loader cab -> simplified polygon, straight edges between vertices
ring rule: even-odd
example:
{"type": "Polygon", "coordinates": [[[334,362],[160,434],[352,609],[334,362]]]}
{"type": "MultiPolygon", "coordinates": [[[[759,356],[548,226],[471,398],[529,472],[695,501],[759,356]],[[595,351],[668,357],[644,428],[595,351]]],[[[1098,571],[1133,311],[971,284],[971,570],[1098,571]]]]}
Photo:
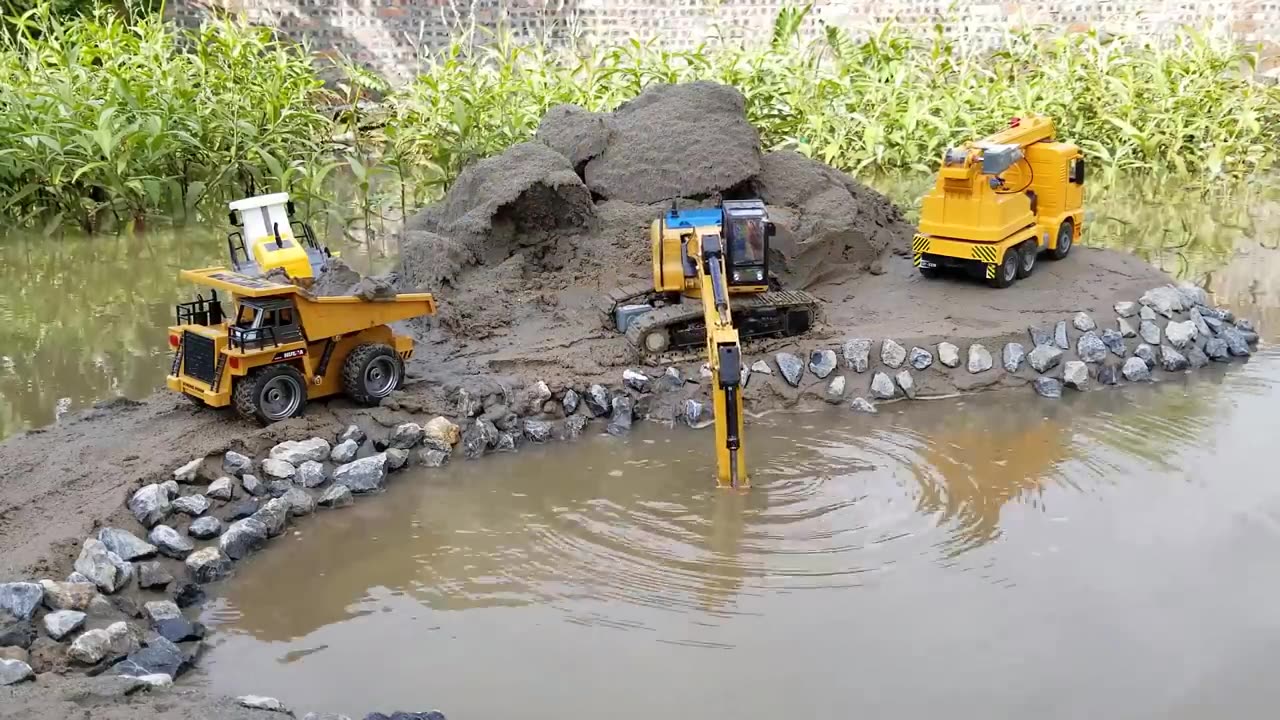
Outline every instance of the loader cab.
{"type": "Polygon", "coordinates": [[[236,272],[253,277],[261,276],[277,269],[283,270],[290,278],[297,280],[311,280],[318,276],[333,254],[318,242],[309,224],[291,219],[295,208],[287,193],[277,193],[238,200],[229,204],[229,222],[237,229],[228,234],[228,248],[233,268],[236,272]]]}
{"type": "Polygon", "coordinates": [[[736,287],[764,287],[768,285],[768,261],[769,241],[776,233],[776,227],[769,219],[763,202],[759,200],[724,201],[722,205],[725,255],[729,284],[736,287]]]}

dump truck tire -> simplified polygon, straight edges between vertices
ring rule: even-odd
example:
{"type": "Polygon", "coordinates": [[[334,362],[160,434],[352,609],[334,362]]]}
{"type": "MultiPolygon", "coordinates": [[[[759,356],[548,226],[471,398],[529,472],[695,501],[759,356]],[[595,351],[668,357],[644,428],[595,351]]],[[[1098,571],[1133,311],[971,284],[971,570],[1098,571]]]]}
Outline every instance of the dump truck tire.
{"type": "Polygon", "coordinates": [[[1060,260],[1066,258],[1072,248],[1074,240],[1074,221],[1069,218],[1061,224],[1058,232],[1055,247],[1050,253],[1050,257],[1055,260],[1060,260]]]}
{"type": "Polygon", "coordinates": [[[265,425],[303,414],[307,401],[307,384],[301,372],[289,364],[276,364],[254,369],[237,381],[233,394],[234,404],[238,413],[246,419],[256,420],[265,425]]]}
{"type": "Polygon", "coordinates": [[[996,266],[995,275],[986,282],[993,287],[1003,289],[1012,285],[1018,279],[1018,270],[1020,263],[1020,253],[1013,247],[1006,249],[1000,261],[996,266]]]}
{"type": "Polygon", "coordinates": [[[360,404],[370,406],[376,405],[384,398],[403,385],[404,375],[404,363],[389,345],[372,343],[359,345],[350,352],[343,365],[342,384],[345,394],[354,401],[360,404]]]}
{"type": "Polygon", "coordinates": [[[1019,249],[1019,265],[1017,274],[1019,279],[1030,277],[1033,274],[1040,249],[1038,243],[1034,240],[1028,240],[1021,245],[1019,249]]]}

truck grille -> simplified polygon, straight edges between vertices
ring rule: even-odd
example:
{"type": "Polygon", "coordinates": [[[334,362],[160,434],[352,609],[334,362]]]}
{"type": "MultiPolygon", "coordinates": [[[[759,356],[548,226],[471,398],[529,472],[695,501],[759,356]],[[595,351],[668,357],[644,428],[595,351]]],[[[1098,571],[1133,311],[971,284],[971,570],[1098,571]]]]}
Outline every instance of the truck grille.
{"type": "Polygon", "coordinates": [[[208,384],[213,385],[215,374],[216,359],[213,340],[187,330],[184,334],[183,347],[183,366],[185,375],[198,379],[208,384]]]}

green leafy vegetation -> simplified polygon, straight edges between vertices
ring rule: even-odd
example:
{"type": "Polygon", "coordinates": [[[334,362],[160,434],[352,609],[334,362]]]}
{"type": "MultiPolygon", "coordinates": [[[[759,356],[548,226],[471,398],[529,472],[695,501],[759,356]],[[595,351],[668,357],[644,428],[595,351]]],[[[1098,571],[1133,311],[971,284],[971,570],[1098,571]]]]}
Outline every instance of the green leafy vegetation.
{"type": "Polygon", "coordinates": [[[1186,30],[1170,43],[1086,33],[1058,35],[1036,30],[1006,33],[995,52],[947,39],[940,30],[923,36],[889,24],[865,38],[828,25],[813,42],[803,39],[808,7],[789,8],[778,14],[770,42],[756,48],[716,36],[687,51],[634,40],[611,47],[566,49],[460,28],[450,45],[431,56],[419,77],[397,89],[342,60],[337,65],[343,79],[327,89],[307,48],[278,41],[269,31],[229,19],[211,20],[198,30],[183,30],[143,12],[125,21],[120,13],[100,6],[65,20],[46,3],[11,21],[17,29],[0,43],[0,213],[26,225],[98,227],[106,220],[137,221],[153,214],[180,217],[245,192],[288,189],[309,213],[368,230],[389,214],[405,212],[436,195],[468,163],[531,137],[544,111],[559,103],[573,103],[592,110],[610,110],[652,84],[709,79],[736,85],[747,97],[748,113],[768,148],[789,147],[861,176],[930,173],[947,146],[997,130],[1011,117],[1034,111],[1055,117],[1062,136],[1080,143],[1105,181],[1132,174],[1210,183],[1245,177],[1275,167],[1280,138],[1280,89],[1254,81],[1255,54],[1230,40],[1186,30]]]}

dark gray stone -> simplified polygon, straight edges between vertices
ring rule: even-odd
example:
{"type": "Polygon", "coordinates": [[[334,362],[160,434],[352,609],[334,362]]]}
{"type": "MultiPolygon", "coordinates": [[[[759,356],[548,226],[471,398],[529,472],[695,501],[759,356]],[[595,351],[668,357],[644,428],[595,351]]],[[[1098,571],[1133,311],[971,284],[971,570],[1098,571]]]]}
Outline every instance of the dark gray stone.
{"type": "Polygon", "coordinates": [[[7,613],[18,620],[29,620],[40,606],[44,598],[44,589],[40,584],[28,582],[10,582],[0,584],[0,612],[7,613]]]}
{"type": "Polygon", "coordinates": [[[775,355],[775,361],[785,381],[793,387],[798,387],[804,371],[804,363],[796,355],[786,352],[780,352],[775,355]]]}
{"type": "Polygon", "coordinates": [[[923,371],[932,365],[934,359],[932,353],[925,349],[915,345],[910,351],[908,361],[912,368],[918,371],[923,371]]]}
{"type": "Polygon", "coordinates": [[[552,422],[537,420],[526,420],[524,424],[524,434],[526,438],[532,442],[542,443],[551,439],[553,428],[552,422]]]}
{"type": "Polygon", "coordinates": [[[844,343],[842,350],[845,368],[859,373],[864,372],[868,369],[870,348],[873,340],[864,338],[855,338],[844,343]]]}
{"type": "Polygon", "coordinates": [[[266,490],[265,497],[274,498],[282,497],[286,493],[294,487],[292,481],[286,480],[273,480],[266,483],[266,490]]]}
{"type": "MultiPolygon", "coordinates": [[[[323,464],[315,461],[306,461],[300,465],[294,479],[299,485],[305,488],[316,488],[324,484],[328,478],[323,464]]],[[[351,456],[354,457],[354,450],[351,456]]]]}
{"type": "Polygon", "coordinates": [[[1230,352],[1226,340],[1216,337],[1208,340],[1205,347],[1205,353],[1212,361],[1227,362],[1230,360],[1230,352]]]}
{"type": "Polygon", "coordinates": [[[250,518],[257,520],[265,526],[269,537],[276,537],[282,534],[287,527],[289,517],[293,506],[282,498],[276,498],[267,502],[250,518]]]}
{"type": "Polygon", "coordinates": [[[137,568],[140,587],[146,589],[167,586],[174,578],[164,565],[159,562],[152,561],[139,564],[137,568]]]}
{"type": "Polygon", "coordinates": [[[627,434],[631,429],[634,404],[630,398],[624,395],[618,395],[612,399],[612,413],[607,428],[608,433],[615,436],[621,436],[627,434]]]}
{"type": "Polygon", "coordinates": [[[1027,329],[1032,342],[1033,348],[1045,345],[1054,345],[1054,338],[1053,331],[1042,327],[1032,326],[1027,329]]]}
{"type": "Polygon", "coordinates": [[[1067,321],[1058,321],[1055,327],[1054,336],[1054,343],[1059,349],[1066,350],[1070,348],[1067,326],[1067,321]]]}
{"type": "Polygon", "coordinates": [[[907,358],[907,351],[903,346],[893,339],[885,339],[882,343],[880,355],[882,363],[891,368],[896,369],[900,368],[907,358]]]}
{"type": "Polygon", "coordinates": [[[1209,329],[1211,334],[1220,334],[1225,324],[1223,320],[1213,316],[1201,314],[1201,319],[1209,329]]]}
{"type": "Polygon", "coordinates": [[[570,416],[576,413],[580,401],[579,396],[575,390],[571,388],[566,391],[562,400],[562,406],[566,416],[570,416]]]}
{"type": "Polygon", "coordinates": [[[192,517],[197,517],[204,514],[208,510],[211,505],[209,499],[202,495],[196,494],[177,498],[171,503],[174,510],[192,517]]]}
{"type": "Polygon", "coordinates": [[[255,498],[246,498],[239,501],[228,505],[226,513],[226,521],[233,522],[250,517],[258,511],[259,507],[259,501],[255,498]]]}
{"type": "Polygon", "coordinates": [[[73,568],[86,577],[105,593],[113,593],[127,585],[133,574],[132,565],[107,549],[102,542],[94,538],[84,540],[81,552],[73,568]]]}
{"type": "Polygon", "coordinates": [[[220,535],[222,530],[222,524],[220,520],[215,517],[207,516],[198,519],[192,522],[187,531],[190,536],[195,539],[206,540],[214,538],[220,535]]]}
{"type": "Polygon", "coordinates": [[[1251,353],[1248,342],[1244,334],[1236,328],[1228,326],[1224,328],[1221,338],[1227,343],[1229,353],[1233,356],[1242,357],[1249,356],[1251,353]]]}
{"type": "Polygon", "coordinates": [[[1239,318],[1233,322],[1237,329],[1246,332],[1256,332],[1256,328],[1251,320],[1244,318],[1239,318]]]}
{"type": "Polygon", "coordinates": [[[235,476],[240,476],[253,470],[253,460],[247,456],[234,451],[229,451],[224,455],[223,464],[223,470],[228,473],[235,476]]]}
{"type": "Polygon", "coordinates": [[[1159,361],[1158,355],[1154,348],[1146,343],[1141,343],[1135,350],[1134,355],[1145,363],[1149,369],[1154,369],[1159,361]]]}
{"type": "Polygon", "coordinates": [[[1198,305],[1197,309],[1203,317],[1207,318],[1211,317],[1221,322],[1231,323],[1235,321],[1234,314],[1229,310],[1225,308],[1215,307],[1204,305],[1198,305]]]}
{"type": "Polygon", "coordinates": [[[611,412],[611,401],[607,389],[598,384],[594,384],[589,387],[585,400],[587,408],[594,417],[601,417],[611,412]]]}
{"type": "Polygon", "coordinates": [[[1033,387],[1036,393],[1042,397],[1053,399],[1060,398],[1062,393],[1062,385],[1060,381],[1052,377],[1038,376],[1033,380],[1033,387]]]}
{"type": "Polygon", "coordinates": [[[1104,385],[1115,385],[1119,383],[1120,375],[1120,368],[1117,364],[1107,363],[1099,367],[1098,376],[1098,382],[1104,385]]]}
{"type": "Polygon", "coordinates": [[[385,450],[386,460],[386,466],[389,471],[394,471],[402,469],[408,462],[410,455],[408,450],[393,447],[385,450]]]}
{"type": "Polygon", "coordinates": [[[588,423],[588,419],[581,415],[574,415],[569,417],[565,420],[563,432],[565,439],[575,439],[580,436],[585,429],[588,423]]]}
{"type": "Polygon", "coordinates": [[[1119,357],[1123,357],[1128,353],[1122,335],[1118,330],[1108,328],[1102,331],[1101,340],[1108,350],[1113,354],[1119,357]]]}
{"type": "MultiPolygon", "coordinates": [[[[281,498],[288,506],[288,514],[294,517],[303,516],[311,514],[315,511],[316,503],[315,499],[305,490],[300,488],[294,488],[289,491],[281,498]]],[[[386,452],[390,453],[391,449],[386,452]]]]}
{"type": "Polygon", "coordinates": [[[1020,368],[1025,356],[1025,352],[1022,344],[1016,342],[1012,342],[1005,345],[1002,352],[1002,364],[1007,373],[1016,373],[1020,368]]]}
{"type": "Polygon", "coordinates": [[[254,475],[250,474],[245,474],[242,478],[242,485],[244,489],[249,495],[257,497],[267,496],[268,492],[267,485],[254,475]]]}
{"type": "Polygon", "coordinates": [[[188,538],[179,533],[172,527],[165,525],[157,525],[149,534],[149,541],[156,546],[161,554],[176,559],[182,559],[195,549],[194,543],[188,538]]]}
{"type": "Polygon", "coordinates": [[[220,537],[218,543],[218,550],[230,560],[239,560],[265,547],[268,539],[268,528],[259,520],[252,517],[232,523],[220,537]]]}
{"type": "Polygon", "coordinates": [[[19,619],[5,611],[0,611],[0,647],[19,647],[25,649],[29,648],[38,635],[36,628],[32,621],[19,619]]]}
{"type": "Polygon", "coordinates": [[[191,622],[184,617],[180,616],[174,618],[166,618],[154,622],[153,627],[156,633],[170,642],[175,643],[187,642],[202,639],[205,634],[205,629],[201,624],[191,622]]]}
{"type": "Polygon", "coordinates": [[[438,468],[443,466],[449,462],[451,453],[442,450],[430,448],[423,448],[418,451],[416,463],[420,466],[430,468],[438,468]]]}
{"type": "Polygon", "coordinates": [[[501,432],[495,449],[498,452],[514,452],[518,446],[517,440],[518,436],[508,432],[501,432]]]}
{"type": "Polygon", "coordinates": [[[645,393],[649,391],[650,383],[650,378],[644,372],[634,369],[628,368],[623,371],[623,381],[626,386],[640,393],[645,393]]]}
{"type": "Polygon", "coordinates": [[[1078,338],[1077,347],[1077,354],[1080,359],[1086,362],[1100,362],[1106,358],[1108,350],[1106,346],[1096,333],[1092,332],[1086,332],[1078,338]]]}
{"type": "Polygon", "coordinates": [[[1139,355],[1126,360],[1121,371],[1126,380],[1133,382],[1147,381],[1151,379],[1151,369],[1144,360],[1139,355]]]}
{"type": "Polygon", "coordinates": [[[333,475],[334,483],[349,487],[354,493],[372,492],[383,488],[387,473],[387,456],[381,453],[367,457],[359,459],[336,468],[333,475]]]}
{"type": "Polygon", "coordinates": [[[1186,351],[1186,357],[1191,368],[1198,369],[1205,367],[1211,362],[1207,356],[1198,346],[1193,344],[1186,351]]]}
{"type": "Polygon", "coordinates": [[[144,541],[126,530],[110,527],[99,529],[97,537],[106,547],[109,551],[113,552],[123,560],[130,561],[152,557],[156,554],[157,548],[153,545],[144,541]]]}
{"type": "Polygon", "coordinates": [[[808,370],[820,379],[825,379],[836,369],[838,360],[836,353],[832,350],[827,349],[813,351],[810,356],[808,370]]]}
{"type": "Polygon", "coordinates": [[[177,587],[173,594],[174,602],[181,608],[186,608],[195,606],[203,603],[206,598],[204,591],[197,584],[190,582],[182,582],[177,587]]]}
{"type": "Polygon", "coordinates": [[[136,677],[161,674],[176,678],[187,669],[188,664],[182,653],[171,643],[167,646],[150,645],[128,655],[126,659],[114,666],[112,671],[118,675],[136,677]]]}
{"type": "Polygon", "coordinates": [[[1198,337],[1210,338],[1214,333],[1198,309],[1193,307],[1189,312],[1189,320],[1195,326],[1198,337]]]}
{"type": "MultiPolygon", "coordinates": [[[[339,485],[332,485],[323,492],[318,500],[318,504],[323,507],[336,508],[348,506],[354,504],[354,499],[350,489],[345,486],[339,485]]],[[[441,451],[433,450],[423,450],[424,453],[438,453],[441,451]]]]}
{"type": "Polygon", "coordinates": [[[1189,368],[1189,362],[1187,358],[1171,346],[1166,345],[1161,347],[1160,355],[1161,365],[1162,369],[1169,372],[1177,372],[1185,370],[1189,368]]]}
{"type": "Polygon", "coordinates": [[[672,391],[680,389],[684,384],[684,379],[682,374],[678,368],[669,366],[657,381],[657,389],[663,391],[672,391]]]}

